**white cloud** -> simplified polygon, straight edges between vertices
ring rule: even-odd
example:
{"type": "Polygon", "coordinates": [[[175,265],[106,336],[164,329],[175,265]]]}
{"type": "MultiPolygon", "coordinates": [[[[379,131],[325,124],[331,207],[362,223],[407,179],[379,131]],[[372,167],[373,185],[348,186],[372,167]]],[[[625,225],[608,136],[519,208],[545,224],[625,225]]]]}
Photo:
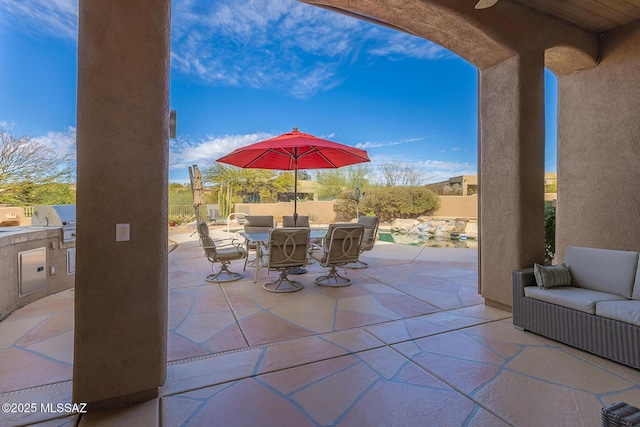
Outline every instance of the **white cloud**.
{"type": "MultiPolygon", "coordinates": [[[[172,68],[187,75],[194,76],[211,85],[237,86],[285,91],[294,97],[303,99],[338,86],[343,82],[341,68],[360,55],[367,55],[371,59],[382,57],[397,60],[408,57],[429,60],[436,60],[452,56],[446,49],[425,40],[292,0],[182,0],[173,2],[172,21],[172,68]]],[[[77,40],[78,20],[78,0],[0,0],[0,24],[17,28],[26,33],[50,36],[72,41],[77,40]]]]}
{"type": "Polygon", "coordinates": [[[78,0],[0,0],[0,24],[17,28],[26,33],[51,36],[72,41],[77,39],[78,5],[78,0]]]}
{"type": "Polygon", "coordinates": [[[174,4],[173,21],[172,66],[184,74],[196,76],[211,85],[242,86],[285,91],[295,97],[304,99],[337,86],[343,81],[341,68],[363,53],[373,59],[383,56],[396,60],[408,57],[432,60],[450,56],[447,50],[425,40],[403,33],[397,32],[319,8],[290,0],[227,0],[207,3],[191,0],[174,4]]]}
{"type": "Polygon", "coordinates": [[[448,50],[436,44],[428,42],[423,39],[403,33],[392,33],[391,35],[381,40],[376,46],[369,49],[369,53],[376,56],[385,57],[393,60],[397,60],[408,57],[426,60],[436,60],[454,56],[448,50]]]}
{"type": "Polygon", "coordinates": [[[362,143],[357,143],[356,146],[357,148],[364,149],[376,148],[390,146],[398,145],[406,143],[417,142],[424,140],[425,138],[419,137],[421,138],[408,138],[400,141],[382,142],[375,142],[369,141],[362,143]]]}
{"type": "Polygon", "coordinates": [[[194,164],[198,164],[202,165],[212,163],[218,158],[232,151],[237,148],[251,144],[262,140],[271,138],[275,136],[267,133],[256,133],[252,134],[215,136],[208,136],[205,140],[195,141],[182,138],[171,141],[170,160],[170,169],[185,169],[194,164]]]}
{"type": "Polygon", "coordinates": [[[15,124],[4,121],[0,121],[0,128],[5,130],[8,131],[13,129],[14,127],[15,129],[15,124]]]}
{"type": "Polygon", "coordinates": [[[356,148],[363,149],[377,148],[381,147],[397,145],[401,144],[401,142],[374,142],[369,141],[362,143],[358,143],[356,144],[356,148]]]}
{"type": "Polygon", "coordinates": [[[42,144],[47,147],[54,149],[60,156],[70,155],[75,159],[76,147],[76,131],[75,127],[68,127],[64,132],[49,132],[45,135],[33,138],[33,140],[42,144]]]}
{"type": "Polygon", "coordinates": [[[371,165],[376,175],[373,180],[377,182],[383,182],[382,171],[382,164],[393,162],[398,162],[403,165],[407,165],[413,169],[418,169],[423,171],[424,183],[440,182],[456,176],[465,175],[477,175],[477,166],[466,162],[462,162],[435,160],[431,159],[427,160],[416,161],[403,156],[385,154],[383,155],[370,155],[371,165]]]}

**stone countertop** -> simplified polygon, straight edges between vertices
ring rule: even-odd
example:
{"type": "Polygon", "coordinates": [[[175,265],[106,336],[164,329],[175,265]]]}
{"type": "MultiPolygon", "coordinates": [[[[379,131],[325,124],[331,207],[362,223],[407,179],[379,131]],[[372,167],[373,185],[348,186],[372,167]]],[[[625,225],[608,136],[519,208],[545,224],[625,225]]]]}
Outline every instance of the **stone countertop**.
{"type": "Polygon", "coordinates": [[[13,227],[0,227],[0,247],[4,247],[33,240],[59,236],[60,231],[60,227],[44,227],[22,226],[17,226],[13,227]]]}

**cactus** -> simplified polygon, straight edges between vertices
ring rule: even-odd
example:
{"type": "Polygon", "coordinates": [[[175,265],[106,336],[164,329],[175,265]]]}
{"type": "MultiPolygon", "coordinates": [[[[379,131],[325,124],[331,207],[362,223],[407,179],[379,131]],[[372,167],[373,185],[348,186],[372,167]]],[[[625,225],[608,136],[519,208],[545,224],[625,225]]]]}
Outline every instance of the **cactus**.
{"type": "Polygon", "coordinates": [[[220,214],[221,218],[227,218],[231,212],[231,207],[232,189],[230,185],[220,184],[218,191],[218,202],[220,214]]]}

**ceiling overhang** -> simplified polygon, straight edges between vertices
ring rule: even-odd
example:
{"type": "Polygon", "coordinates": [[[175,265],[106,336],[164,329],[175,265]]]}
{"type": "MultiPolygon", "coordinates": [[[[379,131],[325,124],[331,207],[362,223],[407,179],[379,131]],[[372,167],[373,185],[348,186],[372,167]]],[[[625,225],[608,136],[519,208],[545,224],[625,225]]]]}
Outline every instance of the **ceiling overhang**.
{"type": "MultiPolygon", "coordinates": [[[[499,0],[495,5],[485,9],[475,10],[476,0],[299,0],[305,3],[311,4],[431,40],[459,55],[481,69],[488,68],[522,52],[541,52],[545,58],[545,65],[560,77],[597,64],[600,40],[597,32],[588,29],[566,19],[532,7],[533,4],[543,4],[550,8],[553,4],[570,3],[597,3],[592,0],[568,0],[561,2],[554,0],[499,0]]],[[[625,2],[640,2],[640,0],[625,0],[625,2]]],[[[617,2],[622,0],[599,0],[617,2]]]]}

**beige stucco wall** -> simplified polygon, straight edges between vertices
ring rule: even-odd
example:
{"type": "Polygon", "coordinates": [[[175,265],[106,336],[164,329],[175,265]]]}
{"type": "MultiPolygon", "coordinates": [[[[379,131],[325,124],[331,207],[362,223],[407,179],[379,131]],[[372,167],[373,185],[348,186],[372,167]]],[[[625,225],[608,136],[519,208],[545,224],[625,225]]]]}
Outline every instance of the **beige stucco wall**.
{"type": "Polygon", "coordinates": [[[108,2],[81,0],[79,6],[77,136],[77,254],[73,378],[73,402],[89,402],[89,411],[156,398],[166,377],[166,359],[168,280],[167,184],[168,180],[169,128],[170,0],[145,0],[108,2]],[[116,241],[116,224],[130,224],[130,240],[116,241]]]}
{"type": "MultiPolygon", "coordinates": [[[[440,196],[441,207],[433,216],[445,217],[478,218],[478,200],[477,195],[465,197],[461,196],[440,196]]],[[[291,215],[293,211],[293,202],[280,202],[278,203],[238,203],[234,204],[234,212],[241,212],[253,215],[273,215],[279,223],[283,215],[291,215]]],[[[332,209],[336,201],[307,201],[303,202],[298,202],[298,215],[308,215],[315,223],[322,224],[330,223],[335,221],[335,213],[332,209]]]]}
{"type": "MultiPolygon", "coordinates": [[[[240,212],[252,215],[273,215],[276,220],[280,223],[282,216],[287,215],[292,215],[294,210],[294,202],[279,202],[277,203],[238,203],[234,204],[234,212],[240,212]]],[[[335,213],[333,209],[335,201],[306,201],[297,203],[297,211],[299,215],[304,215],[309,216],[312,222],[325,224],[330,223],[335,221],[335,213]]]]}
{"type": "Polygon", "coordinates": [[[434,216],[445,217],[474,218],[478,218],[478,198],[476,194],[472,196],[439,196],[441,204],[439,209],[434,214],[434,216]]]}
{"type": "Polygon", "coordinates": [[[607,34],[603,37],[603,52],[600,64],[593,69],[562,78],[558,85],[558,168],[557,241],[558,261],[562,260],[567,246],[572,245],[627,250],[640,250],[640,193],[637,189],[640,174],[640,23],[634,23],[607,34]]]}

